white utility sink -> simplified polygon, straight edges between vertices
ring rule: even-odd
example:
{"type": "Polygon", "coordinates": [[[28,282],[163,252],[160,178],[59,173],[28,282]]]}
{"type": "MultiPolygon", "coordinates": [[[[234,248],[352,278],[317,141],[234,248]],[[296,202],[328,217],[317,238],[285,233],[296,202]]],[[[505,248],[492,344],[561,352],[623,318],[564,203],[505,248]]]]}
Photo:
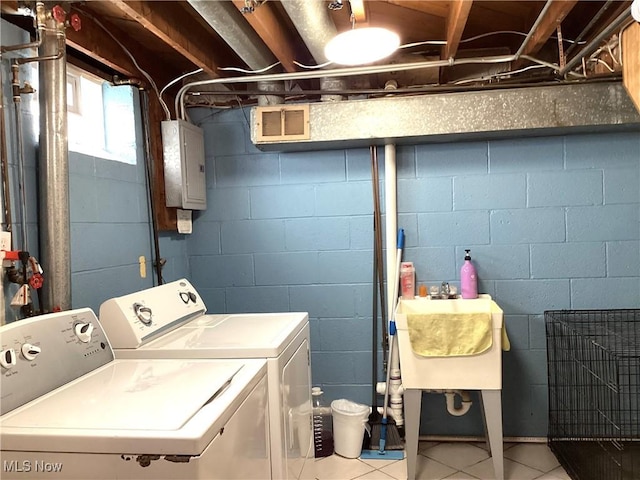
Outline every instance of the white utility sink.
{"type": "Polygon", "coordinates": [[[502,388],[502,339],[503,311],[489,295],[482,295],[477,299],[469,300],[465,299],[435,300],[428,299],[400,300],[396,316],[396,321],[403,388],[438,389],[463,389],[478,390],[502,388]],[[415,354],[411,348],[407,323],[407,314],[478,313],[490,313],[492,317],[493,341],[491,348],[483,353],[469,356],[426,357],[415,354]]]}
{"type": "Polygon", "coordinates": [[[502,341],[503,311],[489,295],[481,295],[476,299],[451,299],[447,300],[422,298],[409,300],[400,300],[395,317],[403,388],[404,388],[407,462],[408,480],[415,480],[419,428],[420,424],[421,396],[423,390],[480,390],[484,415],[484,421],[496,479],[504,480],[501,395],[502,381],[502,341]],[[467,356],[422,356],[414,353],[410,342],[407,321],[407,314],[445,314],[448,313],[487,313],[491,314],[492,346],[481,353],[467,356]]]}

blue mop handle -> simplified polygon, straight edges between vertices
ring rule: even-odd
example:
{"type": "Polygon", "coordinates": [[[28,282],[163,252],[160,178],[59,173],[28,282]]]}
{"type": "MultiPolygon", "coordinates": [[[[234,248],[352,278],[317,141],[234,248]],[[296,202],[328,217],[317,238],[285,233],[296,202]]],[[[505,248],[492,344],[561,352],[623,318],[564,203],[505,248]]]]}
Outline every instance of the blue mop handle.
{"type": "Polygon", "coordinates": [[[387,428],[388,419],[384,416],[381,423],[381,429],[379,443],[379,453],[383,454],[385,451],[386,442],[387,428]]]}
{"type": "Polygon", "coordinates": [[[404,229],[400,228],[398,231],[397,240],[397,249],[404,249],[405,237],[404,233],[404,229]]]}

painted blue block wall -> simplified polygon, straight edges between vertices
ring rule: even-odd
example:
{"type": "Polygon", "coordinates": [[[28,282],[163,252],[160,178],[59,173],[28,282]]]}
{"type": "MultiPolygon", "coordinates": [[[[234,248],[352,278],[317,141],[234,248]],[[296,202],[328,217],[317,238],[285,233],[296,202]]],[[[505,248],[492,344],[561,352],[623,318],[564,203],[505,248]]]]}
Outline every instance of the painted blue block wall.
{"type": "MultiPolygon", "coordinates": [[[[637,131],[406,146],[397,149],[399,227],[404,227],[407,237],[404,259],[415,262],[418,284],[457,283],[465,249],[470,247],[478,270],[481,291],[492,295],[504,310],[513,350],[504,354],[504,429],[507,436],[546,436],[547,427],[546,345],[543,312],[548,309],[613,308],[640,307],[640,136],[637,131]]],[[[370,404],[371,348],[372,205],[368,148],[294,153],[263,153],[250,143],[246,117],[240,109],[211,115],[209,110],[194,110],[190,115],[205,130],[209,209],[195,214],[194,233],[187,241],[191,278],[212,312],[274,311],[301,310],[310,312],[313,383],[324,387],[327,399],[346,398],[370,404]]],[[[455,418],[446,414],[442,395],[424,395],[422,434],[482,434],[482,425],[477,402],[466,417],[455,418]]]]}
{"type": "MultiPolygon", "coordinates": [[[[97,313],[102,302],[109,298],[153,286],[155,280],[151,265],[152,240],[142,148],[141,124],[138,91],[129,87],[110,88],[111,108],[130,108],[123,103],[133,102],[136,131],[137,157],[134,165],[69,151],[69,179],[71,247],[71,296],[73,308],[90,307],[97,313]],[[147,275],[144,279],[140,276],[138,259],[141,255],[147,260],[147,275]]],[[[39,105],[37,96],[24,95],[21,104],[25,167],[26,219],[29,252],[39,259],[37,175],[39,129],[37,122],[39,105]]],[[[14,248],[23,248],[21,213],[19,201],[18,164],[16,130],[10,80],[10,61],[2,60],[3,96],[9,169],[14,248]]],[[[163,277],[168,281],[189,276],[186,243],[183,235],[164,233],[160,237],[161,256],[167,260],[163,277]]],[[[28,33],[0,19],[2,44],[7,45],[29,42],[28,33]]],[[[9,306],[9,301],[18,289],[17,285],[4,282],[3,287],[6,301],[5,316],[8,323],[21,317],[19,310],[9,306]]],[[[21,81],[38,86],[37,64],[29,63],[20,68],[21,81]]],[[[9,55],[31,55],[30,51],[19,51],[9,55]]],[[[45,282],[48,273],[44,264],[45,282]]]]}
{"type": "MultiPolygon", "coordinates": [[[[118,161],[91,156],[69,151],[69,183],[71,234],[71,266],[72,304],[73,308],[90,307],[98,314],[100,304],[108,299],[157,285],[156,275],[151,262],[154,257],[147,183],[144,161],[139,92],[134,87],[110,87],[104,94],[109,96],[109,105],[112,110],[127,109],[133,104],[136,142],[136,162],[132,165],[118,161]],[[139,256],[144,256],[146,264],[146,277],[141,277],[139,256]]],[[[167,261],[162,273],[166,282],[188,276],[187,266],[186,243],[182,235],[162,233],[160,237],[160,253],[167,261]]]]}

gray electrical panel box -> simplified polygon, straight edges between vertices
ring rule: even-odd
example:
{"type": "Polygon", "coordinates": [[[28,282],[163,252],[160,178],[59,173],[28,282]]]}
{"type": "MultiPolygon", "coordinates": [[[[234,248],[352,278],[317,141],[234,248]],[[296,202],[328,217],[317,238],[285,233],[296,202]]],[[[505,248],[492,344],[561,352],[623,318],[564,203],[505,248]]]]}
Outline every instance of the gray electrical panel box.
{"type": "Polygon", "coordinates": [[[194,210],[206,210],[206,190],[204,140],[202,129],[188,122],[181,120],[161,121],[161,128],[163,148],[166,206],[194,210]]]}

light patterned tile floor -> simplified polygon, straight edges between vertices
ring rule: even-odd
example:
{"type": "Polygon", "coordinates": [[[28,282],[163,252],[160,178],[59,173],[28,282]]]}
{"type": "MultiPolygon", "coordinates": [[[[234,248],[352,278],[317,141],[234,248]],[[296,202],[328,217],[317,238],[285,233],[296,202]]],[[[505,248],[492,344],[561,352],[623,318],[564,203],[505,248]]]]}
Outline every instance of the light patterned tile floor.
{"type": "MultiPolygon", "coordinates": [[[[419,442],[416,480],[494,480],[493,462],[483,443],[475,442],[419,442]]],[[[504,460],[505,480],[571,480],[558,462],[546,444],[536,443],[504,444],[504,460]]],[[[407,469],[406,460],[370,460],[348,459],[335,455],[314,461],[316,480],[407,480],[407,469]]]]}

